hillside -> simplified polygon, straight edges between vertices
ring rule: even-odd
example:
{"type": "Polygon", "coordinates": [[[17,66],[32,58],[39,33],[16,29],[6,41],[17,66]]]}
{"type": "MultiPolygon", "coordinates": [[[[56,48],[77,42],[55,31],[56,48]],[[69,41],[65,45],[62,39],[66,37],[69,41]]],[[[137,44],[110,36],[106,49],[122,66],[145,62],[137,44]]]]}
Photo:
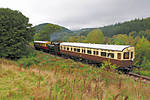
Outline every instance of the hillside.
{"type": "Polygon", "coordinates": [[[3,100],[101,100],[123,100],[123,98],[127,98],[130,100],[137,100],[141,98],[143,98],[143,100],[149,100],[150,96],[150,85],[139,81],[135,81],[131,78],[127,76],[117,74],[117,73],[106,71],[99,68],[98,68],[77,62],[75,62],[69,59],[65,59],[40,52],[38,52],[38,54],[33,60],[33,57],[28,59],[28,60],[24,58],[21,60],[16,62],[4,59],[0,59],[0,99],[3,100]],[[37,62],[32,62],[37,60],[35,60],[36,58],[39,62],[40,61],[38,65],[37,62]],[[30,64],[30,66],[27,66],[23,64],[30,64]]]}
{"type": "MultiPolygon", "coordinates": [[[[124,23],[119,23],[112,25],[105,26],[103,27],[99,27],[99,29],[101,29],[103,31],[104,35],[108,37],[112,37],[113,35],[122,34],[129,34],[129,32],[133,32],[134,31],[138,32],[148,30],[146,29],[150,29],[150,17],[142,19],[137,19],[129,21],[123,22],[124,23]]],[[[82,29],[75,32],[78,32],[78,34],[82,34],[86,36],[88,33],[94,29],[98,29],[96,28],[86,28],[82,29]]]]}
{"type": "MultiPolygon", "coordinates": [[[[52,23],[43,23],[35,26],[34,27],[36,31],[37,34],[39,32],[47,25],[52,23]]],[[[63,32],[72,33],[72,31],[64,27],[57,25],[58,26],[62,28],[61,32],[62,31],[63,32]]],[[[52,25],[54,25],[53,23],[52,25]]]]}
{"type": "Polygon", "coordinates": [[[41,31],[43,31],[47,25],[48,25],[52,26],[51,30],[54,30],[52,29],[56,30],[52,32],[48,31],[48,33],[46,32],[47,33],[43,32],[41,35],[42,37],[42,34],[49,34],[50,40],[51,41],[66,41],[68,38],[69,37],[73,35],[74,33],[70,30],[64,27],[58,25],[47,23],[42,23],[44,24],[40,24],[34,27],[36,29],[35,38],[39,37],[38,36],[37,34],[41,33],[41,31]],[[61,29],[62,30],[60,30],[54,29],[57,27],[61,29]],[[52,27],[54,26],[56,27],[52,27]]]}
{"type": "MultiPolygon", "coordinates": [[[[70,36],[81,36],[79,35],[87,36],[88,33],[94,29],[101,29],[105,37],[112,37],[113,35],[122,34],[127,34],[127,36],[130,32],[134,32],[134,31],[138,33],[142,31],[146,31],[144,30],[150,29],[150,17],[142,19],[137,19],[129,21],[128,21],[122,23],[118,23],[113,25],[103,26],[105,27],[93,28],[85,28],[78,30],[72,31],[64,27],[57,25],[58,26],[62,28],[62,30],[58,32],[53,32],[55,33],[51,34],[51,41],[67,41],[70,36]]],[[[40,24],[36,26],[35,25],[36,33],[38,33],[47,25],[51,23],[42,23],[44,24],[40,24]]],[[[53,24],[52,24],[50,25],[55,25],[53,24]]]]}

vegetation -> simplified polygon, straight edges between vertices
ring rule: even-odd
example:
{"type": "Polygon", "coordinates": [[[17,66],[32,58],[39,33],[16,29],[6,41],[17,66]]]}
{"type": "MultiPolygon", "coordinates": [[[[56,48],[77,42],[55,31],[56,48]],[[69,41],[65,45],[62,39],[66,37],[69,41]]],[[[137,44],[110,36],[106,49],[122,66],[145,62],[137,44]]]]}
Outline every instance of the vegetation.
{"type": "Polygon", "coordinates": [[[127,35],[131,32],[133,31],[138,32],[148,29],[150,29],[150,17],[143,19],[137,19],[129,21],[123,23],[119,23],[114,25],[112,25],[107,26],[99,28],[103,30],[101,31],[103,31],[105,36],[109,36],[110,37],[114,35],[121,34],[127,34],[127,35]]]}
{"type": "MultiPolygon", "coordinates": [[[[20,63],[19,61],[17,65],[14,61],[9,61],[4,59],[0,59],[0,99],[3,100],[15,100],[13,99],[22,100],[122,100],[126,98],[126,100],[136,100],[140,99],[149,100],[150,96],[150,85],[144,83],[139,80],[135,81],[132,79],[126,76],[122,75],[118,75],[117,73],[106,70],[105,71],[99,68],[97,68],[77,62],[75,62],[69,59],[64,59],[46,54],[38,51],[37,55],[33,55],[34,60],[35,59],[39,59],[37,60],[41,62],[36,63],[36,62],[29,67],[27,68],[22,68],[21,61],[20,63]]],[[[105,63],[103,68],[107,68],[110,64],[106,63],[105,63]]],[[[28,62],[29,64],[30,60],[24,60],[28,62]]],[[[29,59],[31,58],[27,58],[25,59],[29,59]]]]}
{"type": "Polygon", "coordinates": [[[92,43],[103,44],[104,42],[104,36],[101,30],[97,29],[94,30],[89,33],[88,33],[87,37],[87,41],[90,43],[92,43]]]}
{"type": "MultiPolygon", "coordinates": [[[[33,27],[36,29],[36,33],[34,34],[38,33],[44,29],[44,26],[45,28],[48,24],[53,25],[55,24],[47,23],[42,23],[44,24],[40,24],[33,27]]],[[[72,33],[72,31],[64,27],[58,25],[56,26],[61,27],[61,31],[65,32],[72,33]]]]}
{"type": "Polygon", "coordinates": [[[43,23],[45,24],[40,24],[34,27],[36,30],[34,38],[34,40],[38,40],[53,41],[67,41],[70,36],[74,34],[72,31],[64,27],[58,25],[47,23],[43,23]]]}
{"type": "MultiPolygon", "coordinates": [[[[102,30],[103,33],[105,37],[111,37],[115,35],[122,34],[130,35],[128,34],[131,32],[135,34],[133,35],[142,35],[140,36],[144,35],[149,41],[150,39],[150,17],[143,19],[137,19],[129,21],[124,22],[122,23],[118,23],[114,25],[111,25],[98,28],[87,28],[79,30],[73,31],[70,30],[66,28],[62,27],[63,31],[64,30],[63,32],[70,33],[74,35],[81,36],[87,36],[89,32],[91,32],[93,30],[98,29],[102,30]]],[[[43,29],[43,27],[47,25],[49,23],[44,23],[46,24],[41,24],[35,27],[35,28],[37,31],[37,33],[43,29]]],[[[66,40],[67,42],[68,37],[66,40]]],[[[69,35],[68,33],[67,35],[69,35]]]]}
{"type": "Polygon", "coordinates": [[[35,34],[35,40],[46,41],[51,41],[50,38],[51,38],[51,34],[55,32],[57,32],[61,30],[61,27],[57,25],[51,24],[47,24],[40,32],[35,34]]]}
{"type": "Polygon", "coordinates": [[[83,35],[87,35],[88,33],[94,29],[101,29],[104,34],[104,36],[109,37],[113,37],[111,36],[121,34],[125,34],[129,35],[130,32],[141,33],[143,32],[141,31],[144,31],[148,29],[150,29],[150,17],[142,19],[137,19],[129,21],[124,22],[122,23],[118,23],[113,25],[103,26],[105,27],[93,28],[87,28],[79,30],[78,33],[83,33],[83,35]]]}
{"type": "Polygon", "coordinates": [[[87,42],[87,37],[83,36],[70,36],[68,41],[70,42],[74,42],[87,43],[88,41],[87,42]]]}
{"type": "Polygon", "coordinates": [[[149,57],[150,53],[150,42],[143,37],[144,38],[142,38],[137,42],[136,47],[136,54],[137,52],[136,57],[136,63],[142,66],[143,67],[148,65],[145,64],[150,64],[150,55],[149,57]]]}
{"type": "Polygon", "coordinates": [[[34,30],[32,27],[32,25],[28,23],[29,21],[30,20],[21,13],[21,12],[13,10],[6,8],[0,8],[0,57],[4,57],[13,59],[17,59],[23,56],[23,55],[27,55],[29,50],[27,46],[29,42],[33,40],[33,36],[34,30]]]}

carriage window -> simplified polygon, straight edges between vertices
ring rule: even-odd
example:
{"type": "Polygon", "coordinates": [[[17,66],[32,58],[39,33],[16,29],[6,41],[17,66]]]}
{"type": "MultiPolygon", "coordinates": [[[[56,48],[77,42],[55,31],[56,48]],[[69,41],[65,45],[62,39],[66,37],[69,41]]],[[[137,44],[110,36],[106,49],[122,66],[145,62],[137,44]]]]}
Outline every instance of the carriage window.
{"type": "Polygon", "coordinates": [[[71,50],[72,52],[72,47],[71,50]]]}
{"type": "Polygon", "coordinates": [[[121,53],[118,53],[117,56],[118,59],[121,59],[121,53]]]}
{"type": "Polygon", "coordinates": [[[80,49],[77,49],[77,52],[80,52],[80,49]]]}
{"type": "Polygon", "coordinates": [[[133,52],[131,52],[131,60],[133,57],[133,52]]]}
{"type": "Polygon", "coordinates": [[[96,55],[99,55],[99,53],[100,52],[96,51],[96,55]]]}
{"type": "Polygon", "coordinates": [[[69,51],[69,48],[66,49],[69,51]]]}
{"type": "Polygon", "coordinates": [[[66,48],[67,47],[64,47],[64,51],[66,48]]]}
{"type": "Polygon", "coordinates": [[[82,53],[86,53],[84,51],[86,50],[82,49],[82,53]]]}
{"type": "Polygon", "coordinates": [[[106,56],[106,52],[101,52],[101,56],[106,56]]]}
{"type": "Polygon", "coordinates": [[[96,55],[96,51],[93,51],[93,54],[96,55]]]}
{"type": "Polygon", "coordinates": [[[94,56],[95,55],[98,55],[100,53],[97,51],[93,51],[94,56]]]}
{"type": "Polygon", "coordinates": [[[126,59],[129,59],[129,52],[124,52],[124,57],[122,58],[126,59]]]}
{"type": "Polygon", "coordinates": [[[86,53],[85,49],[84,52],[85,53],[86,53]]]}
{"type": "Polygon", "coordinates": [[[86,50],[82,49],[82,53],[85,53],[85,51],[86,50]]]}
{"type": "Polygon", "coordinates": [[[90,54],[91,54],[91,50],[87,50],[87,53],[90,54]]]}
{"type": "Polygon", "coordinates": [[[112,53],[108,53],[108,56],[106,57],[113,58],[114,58],[114,54],[112,53]]]}
{"type": "Polygon", "coordinates": [[[76,52],[76,48],[74,48],[75,53],[76,52]]]}

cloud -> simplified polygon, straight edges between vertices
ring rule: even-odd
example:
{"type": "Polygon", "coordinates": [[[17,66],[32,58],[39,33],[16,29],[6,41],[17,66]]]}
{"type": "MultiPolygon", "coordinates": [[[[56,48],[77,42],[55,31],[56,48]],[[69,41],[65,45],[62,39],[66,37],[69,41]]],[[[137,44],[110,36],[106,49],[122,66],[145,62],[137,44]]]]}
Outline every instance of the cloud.
{"type": "Polygon", "coordinates": [[[42,23],[52,23],[57,24],[73,29],[89,27],[98,27],[111,24],[116,24],[114,23],[126,21],[137,18],[149,17],[150,15],[150,8],[149,3],[150,5],[150,0],[0,0],[0,7],[6,7],[20,11],[28,17],[30,18],[30,23],[34,24],[35,25],[42,23]]]}
{"type": "MultiPolygon", "coordinates": [[[[150,1],[146,0],[109,0],[96,0],[96,2],[93,1],[95,0],[91,0],[94,2],[89,2],[91,1],[84,3],[83,2],[79,5],[70,5],[64,8],[68,8],[67,12],[69,12],[68,15],[70,14],[70,16],[66,16],[63,20],[58,20],[58,23],[63,24],[72,28],[94,27],[98,27],[111,24],[116,24],[114,23],[126,21],[137,18],[141,18],[150,16],[150,9],[149,5],[150,1]]],[[[76,4],[78,3],[73,2],[76,4]]],[[[77,2],[79,0],[75,1],[77,2]]]]}

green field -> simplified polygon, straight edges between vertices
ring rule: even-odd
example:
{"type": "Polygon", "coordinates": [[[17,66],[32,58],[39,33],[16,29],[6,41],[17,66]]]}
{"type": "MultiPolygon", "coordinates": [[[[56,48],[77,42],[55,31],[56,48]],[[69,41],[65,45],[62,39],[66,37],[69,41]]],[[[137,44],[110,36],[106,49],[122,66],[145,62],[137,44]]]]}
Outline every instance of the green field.
{"type": "Polygon", "coordinates": [[[80,63],[81,62],[73,62],[75,61],[69,59],[65,59],[40,52],[38,52],[38,55],[27,58],[20,59],[19,61],[12,61],[4,59],[0,59],[0,100],[125,100],[126,97],[127,99],[126,100],[149,100],[150,96],[150,84],[141,82],[139,80],[135,81],[131,78],[128,77],[124,75],[120,75],[112,71],[99,68],[95,68],[95,67],[80,63]]]}

